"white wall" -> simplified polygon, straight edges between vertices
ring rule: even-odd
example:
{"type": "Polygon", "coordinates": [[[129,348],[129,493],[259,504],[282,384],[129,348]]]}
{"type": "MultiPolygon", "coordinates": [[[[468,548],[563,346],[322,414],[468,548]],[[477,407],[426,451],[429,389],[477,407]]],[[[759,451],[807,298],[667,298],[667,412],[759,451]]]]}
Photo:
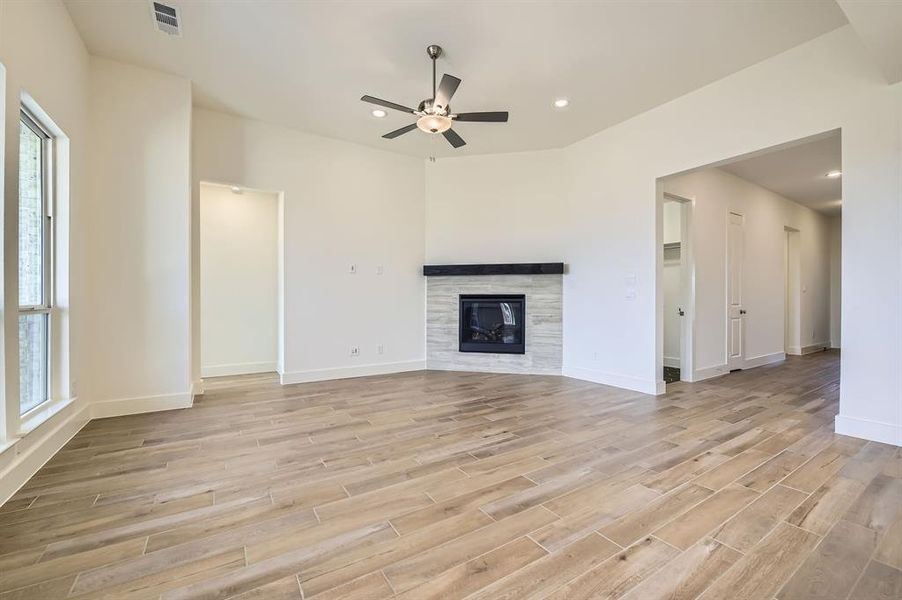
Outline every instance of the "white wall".
{"type": "Polygon", "coordinates": [[[203,377],[275,371],[277,359],[278,285],[278,248],[279,194],[243,190],[240,194],[233,193],[229,186],[200,184],[200,279],[201,367],[203,377]]]}
{"type": "Polygon", "coordinates": [[[0,176],[4,196],[3,225],[0,229],[3,273],[0,295],[3,299],[4,318],[0,324],[0,373],[5,385],[0,387],[0,404],[10,409],[5,413],[0,406],[0,504],[87,422],[86,397],[72,398],[76,393],[68,383],[88,377],[86,356],[91,350],[90,334],[81,318],[88,309],[92,289],[86,279],[89,266],[85,249],[91,216],[84,206],[87,199],[88,105],[89,56],[64,7],[56,2],[0,2],[0,64],[0,80],[5,71],[5,84],[0,82],[0,154],[5,174],[0,176]],[[18,124],[21,93],[29,94],[48,114],[67,137],[68,180],[59,184],[57,253],[64,273],[57,285],[57,314],[66,326],[65,336],[55,340],[68,348],[68,372],[59,373],[64,378],[54,390],[61,402],[58,411],[44,415],[47,419],[26,433],[18,427],[17,314],[17,242],[18,124]]]}
{"type": "MultiPolygon", "coordinates": [[[[664,249],[664,260],[662,270],[662,282],[664,298],[664,366],[680,368],[681,338],[681,318],[678,312],[682,302],[681,289],[681,248],[664,249]]],[[[681,243],[682,238],[681,229],[682,220],[681,203],[673,201],[663,203],[663,227],[664,235],[663,240],[664,244],[681,243]]]]}
{"type": "Polygon", "coordinates": [[[693,199],[693,224],[691,232],[695,258],[695,371],[704,375],[727,371],[726,341],[726,225],[728,212],[744,214],[743,306],[746,310],[744,357],[750,366],[782,359],[784,350],[785,281],[784,270],[786,227],[799,230],[801,278],[801,346],[829,345],[829,220],[823,215],[720,169],[706,169],[664,180],[664,191],[693,199]]]}
{"type": "Polygon", "coordinates": [[[830,310],[830,347],[835,348],[841,348],[841,311],[842,289],[842,216],[835,216],[830,221],[830,236],[829,240],[830,248],[830,295],[831,299],[830,310]]]}
{"type": "Polygon", "coordinates": [[[681,207],[681,203],[677,201],[664,201],[662,212],[663,216],[663,243],[666,244],[670,243],[681,242],[682,238],[681,226],[682,222],[681,207]]]}
{"type": "Polygon", "coordinates": [[[902,151],[900,147],[901,85],[888,86],[852,29],[846,26],[576,143],[554,155],[564,163],[562,173],[540,153],[448,159],[427,167],[427,248],[430,259],[529,260],[537,254],[556,253],[570,265],[564,280],[564,373],[652,393],[664,389],[660,377],[663,348],[663,296],[657,274],[663,232],[656,220],[656,179],[841,127],[843,139],[844,205],[842,402],[837,427],[841,432],[902,444],[902,371],[896,367],[902,352],[902,316],[898,300],[902,292],[902,151]],[[454,190],[436,193],[437,176],[458,182],[455,210],[462,214],[477,214],[488,199],[495,214],[520,214],[525,203],[533,236],[484,237],[485,226],[472,229],[464,219],[452,220],[438,233],[433,215],[444,213],[454,190]],[[561,182],[563,193],[554,195],[555,202],[537,205],[549,178],[561,182]],[[484,175],[482,164],[502,165],[511,176],[503,180],[484,175]],[[634,278],[637,295],[631,300],[624,291],[634,278]],[[511,179],[519,181],[513,194],[506,184],[511,179]]]}
{"type": "Polygon", "coordinates": [[[96,414],[109,415],[155,407],[190,405],[189,286],[189,255],[191,82],[169,75],[100,58],[91,57],[90,158],[89,209],[92,217],[89,228],[90,248],[91,315],[90,326],[92,370],[95,376],[81,390],[103,406],[94,408],[96,414]]]}
{"type": "Polygon", "coordinates": [[[424,255],[424,161],[206,110],[194,110],[194,192],[197,196],[200,181],[231,183],[252,188],[283,192],[285,328],[283,381],[292,382],[423,368],[424,362],[424,281],[422,270],[424,255]],[[350,356],[350,347],[357,345],[361,355],[350,356]],[[348,273],[351,264],[356,265],[357,273],[348,273]]]}
{"type": "Polygon", "coordinates": [[[567,213],[561,151],[551,151],[439,159],[434,163],[426,163],[426,255],[428,263],[567,262],[567,213]]]}

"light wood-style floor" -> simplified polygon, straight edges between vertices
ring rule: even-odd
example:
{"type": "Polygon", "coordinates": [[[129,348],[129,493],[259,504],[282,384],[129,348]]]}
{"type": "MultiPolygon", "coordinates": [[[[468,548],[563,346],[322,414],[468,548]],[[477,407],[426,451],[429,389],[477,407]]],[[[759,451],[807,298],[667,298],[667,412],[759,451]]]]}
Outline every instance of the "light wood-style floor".
{"type": "Polygon", "coordinates": [[[902,598],[902,449],[833,434],[838,392],[838,354],[826,352],[697,384],[674,384],[666,396],[657,398],[559,377],[428,372],[281,387],[269,376],[214,381],[194,409],[92,421],[0,511],[0,598],[229,598],[254,599],[455,598],[610,598],[799,599],[902,598]]]}

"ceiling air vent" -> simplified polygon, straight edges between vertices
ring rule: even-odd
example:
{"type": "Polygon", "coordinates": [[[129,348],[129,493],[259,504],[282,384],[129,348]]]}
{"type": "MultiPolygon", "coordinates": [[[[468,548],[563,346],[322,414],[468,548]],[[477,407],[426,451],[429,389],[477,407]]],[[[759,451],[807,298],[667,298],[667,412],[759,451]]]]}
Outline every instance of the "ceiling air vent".
{"type": "Polygon", "coordinates": [[[154,21],[158,30],[173,36],[179,36],[181,35],[178,9],[158,2],[151,2],[153,10],[154,21]]]}

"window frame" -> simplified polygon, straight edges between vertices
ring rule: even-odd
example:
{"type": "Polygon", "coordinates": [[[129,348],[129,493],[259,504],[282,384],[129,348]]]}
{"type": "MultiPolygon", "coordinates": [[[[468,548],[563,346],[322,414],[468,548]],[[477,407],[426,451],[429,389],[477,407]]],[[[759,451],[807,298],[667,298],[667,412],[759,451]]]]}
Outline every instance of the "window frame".
{"type": "MultiPolygon", "coordinates": [[[[41,314],[46,315],[46,335],[44,352],[46,359],[46,382],[45,397],[43,401],[23,412],[21,410],[21,386],[18,401],[20,422],[28,420],[32,415],[43,410],[52,399],[53,381],[53,351],[52,340],[54,299],[55,245],[55,234],[53,218],[53,211],[55,200],[54,136],[26,106],[21,105],[19,115],[20,127],[24,125],[41,139],[42,223],[42,303],[37,305],[19,305],[17,300],[17,319],[22,316],[41,314]]],[[[17,192],[17,210],[20,199],[17,192]]],[[[17,282],[19,275],[17,262],[17,282]]],[[[21,357],[17,362],[21,365],[21,357]]]]}

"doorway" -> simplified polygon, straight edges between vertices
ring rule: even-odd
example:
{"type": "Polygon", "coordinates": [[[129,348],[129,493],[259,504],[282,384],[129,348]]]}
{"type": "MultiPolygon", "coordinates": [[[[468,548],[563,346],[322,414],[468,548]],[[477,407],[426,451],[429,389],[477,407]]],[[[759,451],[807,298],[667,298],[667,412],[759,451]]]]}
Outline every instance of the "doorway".
{"type": "Polygon", "coordinates": [[[750,369],[783,361],[788,354],[806,354],[840,346],[841,254],[841,131],[834,130],[657,179],[659,231],[658,278],[659,315],[657,372],[675,364],[675,331],[683,333],[680,349],[680,380],[694,382],[725,375],[733,370],[750,369]],[[692,231],[681,240],[680,263],[692,265],[687,276],[679,279],[685,304],[675,305],[667,288],[675,287],[676,248],[665,247],[665,204],[675,196],[690,198],[692,231]],[[675,327],[675,316],[683,309],[682,328],[675,327]],[[684,349],[688,331],[693,343],[684,349]],[[687,370],[686,359],[694,365],[687,370]]]}
{"type": "Polygon", "coordinates": [[[667,384],[689,379],[685,377],[691,372],[688,359],[691,354],[691,346],[688,342],[687,326],[689,322],[690,303],[689,284],[688,225],[691,200],[665,192],[662,208],[663,240],[662,284],[664,304],[663,381],[667,384]]]}
{"type": "Polygon", "coordinates": [[[200,356],[201,376],[205,378],[277,371],[279,340],[279,229],[280,197],[278,193],[256,191],[236,186],[200,183],[200,356]]]}

